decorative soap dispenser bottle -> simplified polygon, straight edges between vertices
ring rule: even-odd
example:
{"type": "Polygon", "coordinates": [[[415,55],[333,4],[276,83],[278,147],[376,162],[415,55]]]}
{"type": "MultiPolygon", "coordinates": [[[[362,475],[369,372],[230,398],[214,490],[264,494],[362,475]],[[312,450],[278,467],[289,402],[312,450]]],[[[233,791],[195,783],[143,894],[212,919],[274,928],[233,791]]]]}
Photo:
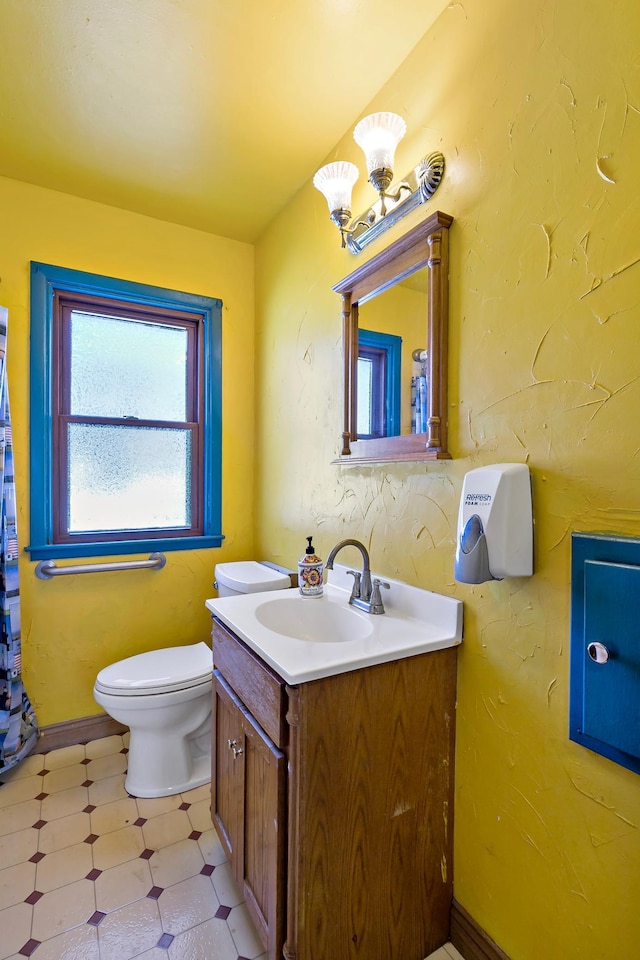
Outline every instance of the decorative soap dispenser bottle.
{"type": "Polygon", "coordinates": [[[320,557],[316,555],[315,550],[312,544],[312,536],[307,537],[308,544],[305,553],[300,559],[298,566],[298,582],[301,595],[307,597],[317,597],[322,596],[323,590],[323,578],[324,564],[320,557]]]}

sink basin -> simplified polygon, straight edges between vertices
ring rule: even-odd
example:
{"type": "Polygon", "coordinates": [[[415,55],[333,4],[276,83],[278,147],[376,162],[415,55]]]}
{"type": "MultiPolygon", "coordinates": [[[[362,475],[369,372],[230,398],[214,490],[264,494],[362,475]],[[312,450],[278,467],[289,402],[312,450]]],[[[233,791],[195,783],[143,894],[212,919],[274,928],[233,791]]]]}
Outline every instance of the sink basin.
{"type": "Polygon", "coordinates": [[[328,643],[340,643],[363,639],[372,635],[373,629],[369,614],[361,614],[349,605],[328,602],[323,598],[304,598],[296,592],[296,596],[267,598],[255,608],[256,621],[268,629],[301,642],[328,643]]]}
{"type": "Polygon", "coordinates": [[[462,641],[463,606],[462,601],[387,578],[390,588],[383,595],[386,613],[373,616],[348,604],[352,583],[346,566],[335,564],[321,597],[302,597],[296,589],[206,599],[206,608],[251,648],[288,683],[294,685],[382,663],[452,647],[462,641]]]}

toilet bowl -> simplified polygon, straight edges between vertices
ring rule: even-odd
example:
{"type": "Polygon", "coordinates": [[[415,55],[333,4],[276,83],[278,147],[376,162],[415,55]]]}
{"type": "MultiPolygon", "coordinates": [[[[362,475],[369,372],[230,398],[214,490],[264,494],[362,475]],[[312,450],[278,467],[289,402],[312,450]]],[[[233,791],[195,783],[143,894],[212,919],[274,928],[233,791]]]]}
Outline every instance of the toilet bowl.
{"type": "MultiPolygon", "coordinates": [[[[94,699],[114,719],[130,728],[128,766],[125,788],[130,795],[142,798],[155,798],[185,792],[210,781],[212,732],[211,701],[213,659],[211,650],[203,641],[194,645],[168,648],[142,653],[117,662],[100,670],[94,685],[94,699]]],[[[292,582],[286,572],[255,561],[242,561],[218,564],[215,569],[216,585],[221,596],[289,588],[292,582]]]]}
{"type": "Polygon", "coordinates": [[[203,641],[193,645],[162,649],[139,654],[112,664],[99,672],[94,685],[94,698],[112,718],[131,728],[125,789],[133,796],[147,798],[167,796],[188,791],[209,781],[211,774],[211,721],[212,651],[203,641]]]}

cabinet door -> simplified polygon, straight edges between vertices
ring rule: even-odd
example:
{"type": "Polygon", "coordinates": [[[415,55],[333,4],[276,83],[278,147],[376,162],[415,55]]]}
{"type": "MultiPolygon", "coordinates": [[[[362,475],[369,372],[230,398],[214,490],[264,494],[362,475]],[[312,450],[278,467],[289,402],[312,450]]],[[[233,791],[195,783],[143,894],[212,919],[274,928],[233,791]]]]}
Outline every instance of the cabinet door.
{"type": "Polygon", "coordinates": [[[242,705],[222,678],[214,671],[213,690],[212,791],[212,818],[236,880],[241,881],[239,870],[242,860],[243,780],[241,751],[243,738],[242,705]]]}
{"type": "Polygon", "coordinates": [[[284,937],[286,801],[286,756],[273,743],[218,671],[214,669],[213,706],[212,813],[213,820],[250,914],[270,959],[277,960],[281,957],[284,937]]]}
{"type": "Polygon", "coordinates": [[[284,930],[285,882],[284,876],[286,819],[286,757],[271,741],[249,713],[245,712],[243,721],[244,737],[244,811],[243,856],[243,890],[248,909],[271,958],[281,958],[284,930]]]}

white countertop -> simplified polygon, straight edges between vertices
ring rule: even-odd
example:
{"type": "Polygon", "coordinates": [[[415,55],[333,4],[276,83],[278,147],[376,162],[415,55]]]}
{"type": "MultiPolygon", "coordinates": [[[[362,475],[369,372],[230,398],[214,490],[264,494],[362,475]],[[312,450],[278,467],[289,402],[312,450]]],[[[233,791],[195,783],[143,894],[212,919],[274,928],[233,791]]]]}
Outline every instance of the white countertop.
{"type": "Polygon", "coordinates": [[[288,683],[298,684],[381,663],[455,646],[462,641],[463,606],[461,601],[382,577],[391,587],[381,592],[386,614],[374,615],[359,610],[348,604],[352,581],[346,574],[347,567],[335,563],[335,569],[329,572],[322,597],[302,597],[297,589],[206,599],[206,607],[237,635],[288,683]],[[264,622],[282,622],[282,611],[291,618],[284,632],[269,628],[264,622]],[[322,635],[322,640],[298,638],[304,636],[322,635]]]}

